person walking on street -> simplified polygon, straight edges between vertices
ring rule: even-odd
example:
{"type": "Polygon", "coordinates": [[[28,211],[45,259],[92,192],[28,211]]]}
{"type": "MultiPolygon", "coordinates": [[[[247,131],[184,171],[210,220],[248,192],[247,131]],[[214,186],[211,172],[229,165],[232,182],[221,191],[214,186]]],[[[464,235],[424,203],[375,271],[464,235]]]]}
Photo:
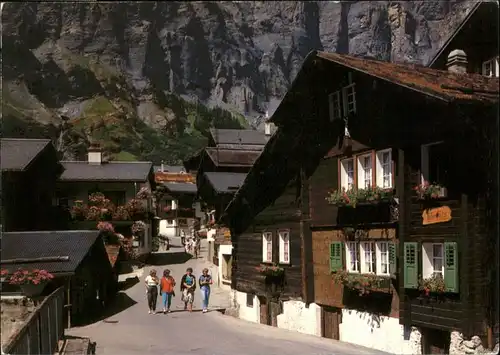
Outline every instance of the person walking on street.
{"type": "Polygon", "coordinates": [[[202,272],[202,274],[199,279],[199,283],[201,292],[202,302],[203,313],[206,313],[208,310],[208,306],[210,294],[210,286],[212,283],[212,279],[210,275],[208,273],[208,269],[204,268],[202,272]]]}
{"type": "Polygon", "coordinates": [[[164,269],[163,276],[160,282],[160,294],[162,295],[163,307],[163,313],[171,312],[170,308],[171,304],[172,297],[174,296],[174,287],[176,283],[174,278],[170,274],[170,270],[164,269]]]}
{"type": "Polygon", "coordinates": [[[189,312],[192,312],[192,307],[194,299],[194,293],[196,286],[196,278],[192,275],[193,269],[189,267],[186,271],[186,274],[182,276],[181,282],[181,286],[180,286],[182,294],[182,299],[184,302],[184,310],[189,310],[189,312]]]}
{"type": "Polygon", "coordinates": [[[147,299],[148,299],[149,312],[147,313],[151,314],[155,314],[156,312],[156,308],[158,292],[158,287],[159,281],[155,269],[152,269],[149,274],[145,279],[147,299]]]}

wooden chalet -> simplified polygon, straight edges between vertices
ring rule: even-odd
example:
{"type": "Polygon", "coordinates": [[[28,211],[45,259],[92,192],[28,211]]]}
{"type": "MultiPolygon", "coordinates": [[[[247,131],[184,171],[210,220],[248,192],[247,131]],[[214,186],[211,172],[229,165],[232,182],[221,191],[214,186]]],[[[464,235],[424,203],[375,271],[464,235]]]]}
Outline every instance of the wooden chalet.
{"type": "Polygon", "coordinates": [[[61,161],[64,171],[59,178],[56,185],[55,198],[58,207],[67,211],[66,218],[60,220],[59,229],[85,230],[96,229],[97,221],[93,220],[72,220],[69,211],[78,201],[87,205],[89,196],[95,192],[100,192],[116,206],[125,206],[128,201],[135,200],[140,200],[145,212],[138,216],[129,215],[125,220],[112,218],[110,222],[114,224],[116,232],[128,237],[132,235],[131,228],[135,220],[140,219],[146,223],[146,231],[136,243],[138,255],[148,255],[152,250],[152,225],[155,212],[153,208],[153,202],[152,195],[144,198],[138,199],[137,194],[144,188],[151,192],[156,186],[152,163],[137,161],[107,161],[101,149],[98,144],[94,144],[89,149],[87,161],[61,161]]]}
{"type": "Polygon", "coordinates": [[[197,188],[195,178],[191,173],[187,173],[183,166],[173,167],[161,167],[155,170],[155,178],[157,185],[156,193],[157,197],[157,215],[160,219],[159,226],[159,235],[165,237],[172,237],[181,235],[181,229],[187,235],[190,229],[194,227],[201,214],[200,208],[196,198],[197,188]]]}
{"type": "Polygon", "coordinates": [[[1,148],[1,188],[2,198],[1,223],[4,231],[49,230],[55,228],[59,215],[53,205],[53,199],[56,181],[64,170],[59,162],[56,150],[50,140],[39,139],[4,138],[0,140],[1,148]]]}
{"type": "MultiPolygon", "coordinates": [[[[67,327],[87,323],[100,316],[106,305],[117,293],[118,277],[111,264],[102,239],[98,231],[34,231],[32,232],[10,232],[2,234],[1,268],[13,273],[19,269],[28,270],[45,270],[54,275],[55,278],[46,285],[42,295],[47,295],[61,286],[65,286],[65,307],[68,316],[64,318],[67,327]]],[[[2,282],[2,293],[18,293],[23,291],[11,285],[2,282]]]]}
{"type": "Polygon", "coordinates": [[[395,64],[331,53],[311,52],[293,84],[272,118],[278,128],[226,210],[225,221],[231,228],[233,247],[232,285],[242,318],[350,342],[394,353],[434,353],[447,350],[451,346],[460,353],[468,343],[453,344],[454,335],[479,336],[487,347],[493,346],[492,330],[498,322],[497,294],[490,285],[498,279],[498,267],[494,267],[497,256],[498,228],[489,216],[498,214],[496,202],[498,171],[498,79],[466,73],[467,58],[461,50],[450,53],[447,72],[411,65],[395,64]],[[285,270],[278,287],[268,287],[269,279],[255,270],[261,265],[276,264],[285,270]],[[346,189],[349,199],[330,193],[346,189]],[[263,311],[251,309],[257,304],[263,311]]]}

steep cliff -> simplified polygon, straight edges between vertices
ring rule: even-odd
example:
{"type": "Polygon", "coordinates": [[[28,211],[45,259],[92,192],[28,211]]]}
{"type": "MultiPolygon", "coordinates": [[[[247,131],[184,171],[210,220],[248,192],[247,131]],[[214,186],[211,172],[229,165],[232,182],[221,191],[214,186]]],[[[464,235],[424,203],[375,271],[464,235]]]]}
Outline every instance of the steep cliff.
{"type": "Polygon", "coordinates": [[[67,140],[67,155],[81,155],[75,147],[75,140],[85,147],[89,139],[105,140],[111,153],[172,162],[177,161],[201,145],[208,126],[241,127],[246,125],[243,115],[250,121],[267,110],[273,111],[290,85],[307,53],[314,49],[374,57],[386,60],[426,64],[470,9],[474,1],[411,1],[237,2],[47,3],[6,3],[2,10],[3,42],[3,114],[10,119],[3,133],[17,135],[40,122],[50,135],[59,134],[60,114],[70,117],[62,140],[67,140]],[[203,106],[224,108],[215,113],[203,106]]]}

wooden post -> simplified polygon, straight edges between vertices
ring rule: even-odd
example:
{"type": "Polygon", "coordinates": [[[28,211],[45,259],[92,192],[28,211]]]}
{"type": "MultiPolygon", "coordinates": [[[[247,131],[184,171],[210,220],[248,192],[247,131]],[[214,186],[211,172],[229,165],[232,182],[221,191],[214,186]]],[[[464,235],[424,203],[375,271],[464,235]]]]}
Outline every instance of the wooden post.
{"type": "Polygon", "coordinates": [[[68,277],[67,282],[67,302],[66,306],[67,310],[67,328],[71,328],[71,308],[72,310],[71,301],[71,277],[68,277]]]}
{"type": "Polygon", "coordinates": [[[487,331],[487,338],[488,348],[489,350],[493,350],[494,344],[493,345],[493,340],[492,327],[490,326],[488,326],[487,331]]]}

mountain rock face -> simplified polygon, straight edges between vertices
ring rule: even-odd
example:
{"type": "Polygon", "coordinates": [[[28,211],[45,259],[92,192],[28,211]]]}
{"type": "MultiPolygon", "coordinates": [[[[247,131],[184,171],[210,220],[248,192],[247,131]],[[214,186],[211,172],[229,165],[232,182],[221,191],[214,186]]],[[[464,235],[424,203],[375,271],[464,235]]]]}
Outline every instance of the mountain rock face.
{"type": "MultiPolygon", "coordinates": [[[[184,118],[190,124],[178,125],[179,116],[189,116],[185,107],[181,110],[170,107],[173,94],[177,100],[220,107],[235,114],[239,123],[243,114],[248,118],[262,115],[266,110],[273,111],[290,86],[304,59],[312,49],[363,56],[369,56],[388,61],[402,61],[426,64],[448,38],[473,5],[473,1],[458,0],[454,1],[338,1],[228,2],[18,3],[5,3],[2,11],[3,49],[3,100],[9,102],[12,117],[23,115],[45,124],[57,124],[61,113],[68,116],[71,124],[76,119],[88,121],[88,105],[94,105],[93,115],[120,114],[121,120],[139,120],[154,130],[175,126],[177,130],[167,129],[165,137],[192,135],[195,125],[191,120],[184,118]]],[[[93,135],[86,126],[86,136],[93,135]]]]}

